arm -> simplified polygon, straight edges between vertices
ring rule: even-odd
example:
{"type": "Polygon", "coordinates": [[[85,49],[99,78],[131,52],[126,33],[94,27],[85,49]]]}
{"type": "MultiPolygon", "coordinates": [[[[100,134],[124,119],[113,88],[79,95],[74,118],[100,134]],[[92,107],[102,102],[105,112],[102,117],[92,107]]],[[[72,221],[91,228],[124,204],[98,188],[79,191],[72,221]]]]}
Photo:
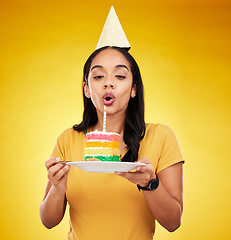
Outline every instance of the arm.
{"type": "Polygon", "coordinates": [[[70,166],[60,163],[59,164],[59,159],[52,157],[45,164],[48,171],[48,181],[46,189],[44,198],[40,206],[40,217],[42,222],[45,227],[50,228],[51,228],[59,224],[63,218],[65,212],[67,200],[66,199],[66,188],[67,176],[69,172],[70,168],[70,166]]]}
{"type": "MultiPolygon", "coordinates": [[[[160,182],[158,188],[153,191],[142,191],[153,215],[158,222],[166,229],[171,232],[175,231],[181,224],[181,219],[183,208],[183,195],[182,172],[182,163],[177,163],[161,171],[158,176],[160,182]]],[[[155,179],[156,176],[153,170],[151,162],[147,159],[142,159],[137,162],[146,163],[146,166],[141,167],[137,167],[136,172],[131,172],[127,173],[117,172],[117,174],[124,177],[130,181],[143,187],[146,187],[151,179],[155,179]]]]}
{"type": "Polygon", "coordinates": [[[158,175],[159,181],[160,181],[159,186],[155,191],[142,191],[150,208],[154,216],[158,222],[170,232],[175,231],[181,224],[181,218],[183,210],[183,195],[182,172],[182,163],[177,163],[161,171],[158,175]]]}

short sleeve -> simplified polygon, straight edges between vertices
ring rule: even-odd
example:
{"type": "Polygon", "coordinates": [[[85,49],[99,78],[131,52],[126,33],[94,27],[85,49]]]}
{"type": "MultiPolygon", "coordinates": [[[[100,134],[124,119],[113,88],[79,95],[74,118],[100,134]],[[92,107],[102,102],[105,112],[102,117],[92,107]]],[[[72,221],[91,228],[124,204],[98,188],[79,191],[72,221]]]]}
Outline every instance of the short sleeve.
{"type": "Polygon", "coordinates": [[[58,157],[60,158],[60,160],[64,161],[64,151],[63,151],[61,139],[60,139],[61,137],[59,136],[57,140],[53,150],[51,156],[58,157]]]}
{"type": "Polygon", "coordinates": [[[59,160],[65,161],[66,159],[66,152],[68,149],[68,147],[67,146],[69,141],[67,140],[71,137],[69,136],[70,134],[70,129],[67,129],[65,130],[61,133],[57,139],[56,143],[52,152],[51,156],[58,157],[61,159],[59,160]]]}
{"type": "Polygon", "coordinates": [[[172,129],[164,125],[160,125],[158,126],[160,133],[159,131],[159,136],[161,136],[160,140],[161,148],[160,154],[157,166],[157,173],[166,168],[174,164],[179,162],[183,162],[184,164],[184,159],[182,155],[180,147],[174,132],[173,133],[172,129]]]}

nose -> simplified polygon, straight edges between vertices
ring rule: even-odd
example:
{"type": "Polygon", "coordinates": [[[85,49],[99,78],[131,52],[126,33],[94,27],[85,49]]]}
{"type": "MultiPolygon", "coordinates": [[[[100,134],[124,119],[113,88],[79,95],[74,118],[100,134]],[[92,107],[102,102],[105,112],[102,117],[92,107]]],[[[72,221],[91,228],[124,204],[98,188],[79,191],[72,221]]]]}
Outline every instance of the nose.
{"type": "Polygon", "coordinates": [[[107,88],[112,88],[113,89],[114,88],[114,84],[104,84],[104,88],[106,89],[107,88]]]}
{"type": "Polygon", "coordinates": [[[112,90],[115,86],[113,81],[108,77],[105,81],[104,86],[105,90],[107,88],[112,88],[112,90]]]}

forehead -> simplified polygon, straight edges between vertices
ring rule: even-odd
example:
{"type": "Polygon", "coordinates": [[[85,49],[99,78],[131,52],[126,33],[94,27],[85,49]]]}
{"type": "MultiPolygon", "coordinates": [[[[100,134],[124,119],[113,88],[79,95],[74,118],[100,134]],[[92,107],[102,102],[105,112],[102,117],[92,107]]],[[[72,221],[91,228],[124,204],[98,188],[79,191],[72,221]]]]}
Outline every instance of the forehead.
{"type": "Polygon", "coordinates": [[[120,64],[127,66],[130,70],[130,64],[122,53],[114,49],[106,49],[97,54],[94,58],[91,64],[91,68],[92,67],[95,65],[100,65],[104,67],[102,68],[107,68],[111,67],[112,68],[118,65],[122,65],[120,64]]]}

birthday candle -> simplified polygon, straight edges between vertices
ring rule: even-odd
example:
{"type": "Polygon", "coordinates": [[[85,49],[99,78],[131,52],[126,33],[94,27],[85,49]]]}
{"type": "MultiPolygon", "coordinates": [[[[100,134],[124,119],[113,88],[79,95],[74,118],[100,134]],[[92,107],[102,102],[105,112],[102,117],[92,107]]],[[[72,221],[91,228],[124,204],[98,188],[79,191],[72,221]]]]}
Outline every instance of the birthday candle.
{"type": "Polygon", "coordinates": [[[103,132],[106,132],[106,107],[104,104],[104,111],[103,124],[103,132]]]}

